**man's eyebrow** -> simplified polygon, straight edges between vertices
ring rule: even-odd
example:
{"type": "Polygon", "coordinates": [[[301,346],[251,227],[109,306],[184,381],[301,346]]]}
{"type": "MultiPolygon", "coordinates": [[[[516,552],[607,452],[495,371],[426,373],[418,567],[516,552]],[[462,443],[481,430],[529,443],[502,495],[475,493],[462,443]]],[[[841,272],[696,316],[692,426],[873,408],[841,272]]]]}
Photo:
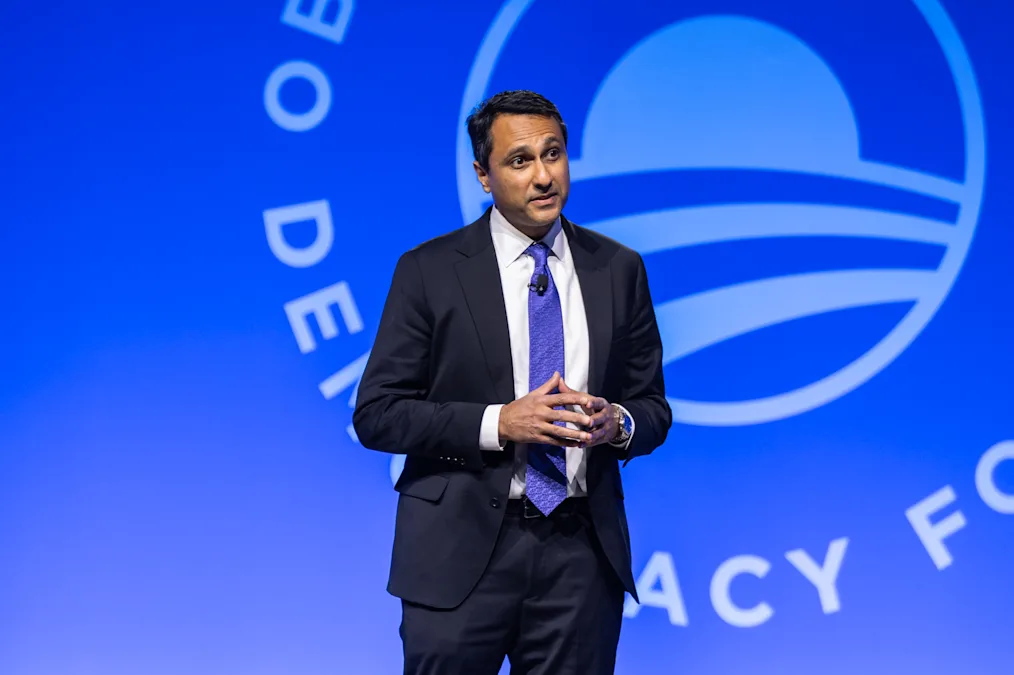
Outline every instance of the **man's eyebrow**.
{"type": "Polygon", "coordinates": [[[510,158],[520,153],[531,154],[533,153],[531,146],[527,144],[523,144],[510,148],[506,154],[505,152],[505,160],[510,158]]]}
{"type": "MultiPolygon", "coordinates": [[[[523,144],[511,148],[505,155],[505,159],[508,159],[520,153],[530,154],[534,154],[534,152],[529,144],[523,144]]],[[[547,137],[543,142],[542,145],[547,146],[554,144],[562,144],[561,139],[555,135],[547,137]]]]}

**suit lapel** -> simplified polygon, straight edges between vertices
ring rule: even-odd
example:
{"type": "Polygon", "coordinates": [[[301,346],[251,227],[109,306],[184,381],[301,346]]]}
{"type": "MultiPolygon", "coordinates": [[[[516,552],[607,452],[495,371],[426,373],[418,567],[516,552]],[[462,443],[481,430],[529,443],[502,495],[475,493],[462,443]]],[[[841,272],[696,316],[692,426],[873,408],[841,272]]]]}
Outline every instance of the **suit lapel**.
{"type": "Polygon", "coordinates": [[[489,209],[485,215],[466,229],[460,251],[468,257],[456,263],[455,269],[482,347],[487,369],[498,401],[507,404],[515,399],[512,357],[506,311],[498,265],[489,226],[489,209]]]}
{"type": "Polygon", "coordinates": [[[613,329],[612,286],[608,263],[601,255],[602,249],[594,240],[564,218],[562,224],[566,232],[581,289],[588,328],[590,350],[588,392],[594,395],[601,395],[609,356],[613,329]]]}
{"type": "MultiPolygon", "coordinates": [[[[481,218],[467,227],[459,249],[466,257],[454,266],[482,347],[487,369],[497,400],[506,403],[514,400],[515,395],[509,330],[498,265],[489,227],[489,209],[481,218]]],[[[603,257],[601,247],[590,237],[564,218],[562,224],[566,232],[581,289],[589,335],[589,369],[588,392],[596,395],[601,395],[613,334],[612,286],[608,263],[603,257]]]]}

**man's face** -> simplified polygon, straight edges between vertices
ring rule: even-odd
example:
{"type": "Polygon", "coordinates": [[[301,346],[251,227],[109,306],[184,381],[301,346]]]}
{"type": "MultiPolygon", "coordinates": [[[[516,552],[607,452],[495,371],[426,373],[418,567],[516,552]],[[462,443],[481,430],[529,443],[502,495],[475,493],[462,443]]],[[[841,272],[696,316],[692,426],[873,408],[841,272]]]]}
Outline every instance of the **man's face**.
{"type": "Polygon", "coordinates": [[[497,208],[514,226],[525,229],[539,229],[550,226],[560,214],[569,196],[569,165],[561,128],[553,118],[530,115],[501,114],[495,119],[491,131],[493,143],[487,172],[476,161],[474,165],[477,175],[487,193],[492,193],[497,208]]]}

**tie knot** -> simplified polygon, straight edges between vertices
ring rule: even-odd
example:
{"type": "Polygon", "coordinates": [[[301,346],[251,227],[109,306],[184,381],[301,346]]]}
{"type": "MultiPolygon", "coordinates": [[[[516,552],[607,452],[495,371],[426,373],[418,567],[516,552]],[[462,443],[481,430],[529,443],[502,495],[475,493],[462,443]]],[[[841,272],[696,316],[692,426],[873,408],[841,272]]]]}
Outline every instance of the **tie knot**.
{"type": "Polygon", "coordinates": [[[550,250],[544,242],[539,241],[530,245],[526,251],[528,255],[532,256],[535,262],[536,269],[542,269],[546,267],[550,250]]]}

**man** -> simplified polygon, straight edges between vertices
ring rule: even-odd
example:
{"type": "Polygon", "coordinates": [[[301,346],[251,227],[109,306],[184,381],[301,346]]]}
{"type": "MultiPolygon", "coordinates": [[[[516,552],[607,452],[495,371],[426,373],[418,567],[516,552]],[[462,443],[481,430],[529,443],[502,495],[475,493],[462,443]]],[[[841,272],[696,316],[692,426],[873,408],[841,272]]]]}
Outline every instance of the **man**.
{"type": "Polygon", "coordinates": [[[495,204],[478,221],[406,252],[397,264],[374,347],[360,385],[353,425],[366,448],[408,455],[396,489],[400,494],[388,591],[402,599],[405,674],[495,675],[508,655],[512,673],[593,675],[613,672],[625,590],[635,596],[619,464],[661,446],[672,423],[662,376],[662,349],[643,263],[635,251],[573,224],[560,215],[570,193],[566,128],[555,105],[536,93],[511,90],[481,103],[468,119],[477,177],[495,204]]]}

